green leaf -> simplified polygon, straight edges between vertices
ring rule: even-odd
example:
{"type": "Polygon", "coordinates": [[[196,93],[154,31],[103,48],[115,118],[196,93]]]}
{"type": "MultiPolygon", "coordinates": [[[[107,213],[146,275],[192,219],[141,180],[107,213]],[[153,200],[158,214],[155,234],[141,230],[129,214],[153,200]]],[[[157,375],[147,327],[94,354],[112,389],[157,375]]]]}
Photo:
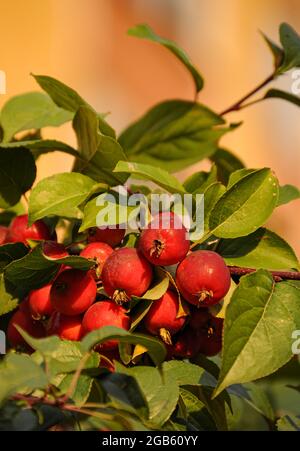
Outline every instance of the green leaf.
{"type": "Polygon", "coordinates": [[[247,168],[242,168],[240,169],[239,169],[230,174],[227,186],[227,189],[231,188],[232,186],[244,177],[256,171],[255,169],[247,168]]]}
{"type": "Polygon", "coordinates": [[[212,418],[217,427],[218,430],[225,431],[227,430],[227,424],[225,406],[225,397],[223,394],[212,400],[213,388],[211,387],[196,385],[184,385],[183,389],[187,390],[195,396],[202,402],[211,418],[212,418]]]}
{"type": "Polygon", "coordinates": [[[265,168],[250,173],[230,187],[219,200],[211,212],[209,224],[211,232],[218,237],[227,238],[233,238],[247,235],[254,231],[264,224],[273,211],[277,203],[278,195],[278,181],[269,168],[265,168]]]}
{"type": "Polygon", "coordinates": [[[219,148],[210,158],[211,161],[214,162],[217,168],[217,174],[218,178],[222,183],[227,184],[229,179],[230,174],[240,169],[244,168],[244,165],[240,159],[235,155],[231,152],[223,148],[219,148]]]}
{"type": "Polygon", "coordinates": [[[24,148],[17,149],[0,149],[0,208],[6,208],[15,205],[19,201],[21,196],[31,188],[36,176],[36,168],[33,156],[31,155],[30,151],[24,148]]]}
{"type": "Polygon", "coordinates": [[[179,397],[179,390],[175,378],[168,372],[161,374],[159,370],[155,368],[147,366],[140,366],[133,368],[127,368],[117,363],[116,366],[116,372],[126,374],[134,378],[137,382],[140,389],[147,401],[149,409],[149,420],[155,425],[161,425],[169,419],[175,408],[179,397]]]}
{"type": "Polygon", "coordinates": [[[225,239],[221,240],[218,246],[217,251],[225,260],[228,265],[249,267],[259,269],[259,268],[273,270],[290,270],[295,268],[299,268],[299,262],[293,250],[286,241],[273,232],[264,228],[260,228],[253,233],[244,237],[232,239],[225,239]]]}
{"type": "Polygon", "coordinates": [[[280,39],[282,46],[284,50],[284,58],[282,63],[276,72],[279,74],[283,73],[295,67],[300,67],[300,37],[296,31],[292,27],[286,23],[282,23],[280,26],[280,39]]]}
{"type": "Polygon", "coordinates": [[[264,417],[274,423],[275,418],[275,414],[271,403],[269,399],[265,390],[257,384],[253,383],[243,384],[244,385],[237,384],[233,386],[228,390],[230,394],[240,397],[242,399],[255,410],[261,414],[264,417]]]}
{"type": "Polygon", "coordinates": [[[272,98],[277,98],[285,100],[296,105],[296,106],[300,106],[300,98],[297,96],[281,90],[277,89],[272,89],[268,90],[264,97],[265,99],[272,98]]]}
{"type": "Polygon", "coordinates": [[[279,187],[279,196],[277,204],[277,206],[280,206],[288,203],[292,201],[300,198],[300,190],[296,187],[292,185],[285,185],[279,187]]]}
{"type": "Polygon", "coordinates": [[[4,144],[0,144],[0,148],[12,149],[22,147],[29,149],[33,155],[36,160],[40,155],[51,152],[56,151],[61,151],[68,154],[73,156],[78,157],[78,153],[75,149],[68,145],[60,141],[44,139],[44,140],[17,141],[4,144]]]}
{"type": "Polygon", "coordinates": [[[46,387],[48,383],[47,377],[42,368],[35,363],[29,356],[15,353],[9,353],[0,365],[0,404],[10,396],[22,390],[32,390],[40,388],[41,389],[46,387]]]}
{"type": "Polygon", "coordinates": [[[200,431],[216,431],[217,429],[215,423],[213,419],[207,410],[205,403],[199,398],[199,393],[194,394],[195,389],[190,390],[190,386],[187,386],[187,388],[183,387],[180,388],[180,399],[184,406],[186,413],[186,420],[190,426],[191,425],[190,429],[200,431]]]}
{"type": "Polygon", "coordinates": [[[177,179],[173,176],[163,169],[144,164],[124,161],[119,161],[114,170],[114,172],[129,173],[132,177],[139,176],[147,180],[151,180],[159,186],[171,193],[185,193],[185,189],[177,179]]]}
{"type": "Polygon", "coordinates": [[[8,142],[13,138],[15,134],[21,131],[33,129],[40,129],[47,126],[58,126],[72,119],[72,114],[57,107],[50,97],[49,97],[43,93],[36,92],[32,92],[12,97],[2,108],[0,120],[4,134],[3,139],[4,142],[8,142]]]}
{"type": "Polygon", "coordinates": [[[204,106],[193,102],[177,100],[163,102],[153,107],[141,118],[124,131],[119,138],[120,143],[124,149],[128,158],[133,161],[156,166],[172,172],[177,171],[212,155],[216,150],[218,141],[230,128],[215,127],[224,124],[224,120],[219,116],[204,106]]]}
{"type": "Polygon", "coordinates": [[[204,192],[208,186],[209,186],[213,183],[217,182],[217,169],[215,165],[213,165],[210,172],[201,171],[199,172],[194,173],[190,176],[184,181],[183,185],[187,192],[194,193],[194,194],[199,193],[204,193],[204,192]]]}
{"type": "MultiPolygon", "coordinates": [[[[82,406],[87,400],[90,394],[92,387],[94,378],[87,374],[81,374],[79,377],[72,395],[71,398],[74,402],[76,406],[82,406]]],[[[59,388],[62,393],[66,393],[68,390],[71,383],[73,379],[74,375],[73,373],[69,374],[66,374],[59,385],[59,388]]]]}
{"type": "Polygon", "coordinates": [[[80,172],[100,182],[104,182],[112,186],[120,185],[124,184],[128,177],[127,173],[115,173],[113,170],[118,162],[127,158],[120,144],[115,139],[108,136],[101,135],[98,147],[94,155],[88,163],[84,167],[80,169],[80,172]]]}
{"type": "Polygon", "coordinates": [[[222,197],[226,190],[226,188],[221,183],[217,182],[212,184],[208,186],[204,193],[204,228],[205,232],[209,232],[209,221],[210,215],[212,211],[218,200],[222,197]]]}
{"type": "Polygon", "coordinates": [[[32,74],[35,79],[40,86],[52,99],[55,104],[61,108],[68,111],[72,112],[76,112],[80,106],[87,105],[89,106],[85,100],[74,90],[63,83],[59,81],[52,77],[40,75],[36,75],[32,74]]]}
{"type": "Polygon", "coordinates": [[[299,290],[285,282],[276,285],[271,275],[266,270],[260,270],[255,273],[242,277],[239,285],[236,289],[227,308],[224,327],[224,335],[221,371],[217,387],[215,391],[215,396],[231,384],[249,382],[271,374],[288,362],[292,356],[292,334],[299,323],[299,314],[296,310],[299,305],[299,290]]]}
{"type": "Polygon", "coordinates": [[[63,258],[57,259],[50,258],[43,254],[43,249],[42,245],[37,245],[31,252],[21,259],[11,262],[5,269],[4,273],[7,280],[17,287],[20,286],[25,290],[31,290],[46,285],[56,274],[61,264],[82,270],[89,270],[94,264],[94,262],[79,256],[68,256],[63,258]]]}
{"type": "Polygon", "coordinates": [[[204,372],[204,369],[198,366],[188,362],[179,361],[175,360],[171,360],[163,363],[163,369],[164,375],[167,374],[171,378],[175,379],[177,384],[180,386],[185,385],[194,385],[199,384],[201,378],[204,372]]]}
{"type": "Polygon", "coordinates": [[[103,193],[87,202],[84,208],[83,215],[83,220],[79,232],[82,232],[91,227],[99,227],[103,225],[110,226],[118,224],[125,224],[127,221],[130,214],[135,211],[137,215],[140,207],[130,206],[127,205],[127,200],[121,194],[119,200],[115,193],[111,192],[108,193],[103,193]]]}
{"type": "Polygon", "coordinates": [[[281,64],[284,58],[284,52],[282,48],[280,47],[269,38],[263,33],[261,32],[263,38],[271,51],[273,55],[274,68],[277,69],[281,64]]]}
{"type": "Polygon", "coordinates": [[[73,127],[76,133],[78,146],[78,151],[83,160],[88,161],[92,158],[97,150],[100,140],[101,136],[98,131],[99,127],[99,123],[97,115],[92,109],[87,106],[81,106],[77,111],[74,117],[73,122],[73,127]]]}
{"type": "Polygon", "coordinates": [[[278,431],[300,431],[300,418],[296,416],[284,415],[286,416],[281,417],[277,422],[277,427],[278,431]]]}
{"type": "Polygon", "coordinates": [[[31,224],[37,220],[52,215],[61,216],[67,218],[82,218],[82,212],[78,207],[89,195],[96,183],[95,181],[84,175],[76,173],[60,173],[41,180],[32,190],[29,201],[29,222],[31,224]]]}
{"type": "Polygon", "coordinates": [[[128,34],[132,36],[149,40],[160,44],[172,52],[184,65],[188,70],[193,78],[196,88],[196,92],[199,92],[203,87],[204,82],[202,77],[199,73],[197,69],[193,66],[189,58],[185,52],[174,42],[168,39],[163,38],[158,35],[146,24],[140,24],[128,30],[128,34]]]}
{"type": "Polygon", "coordinates": [[[139,344],[147,348],[149,354],[155,364],[158,365],[164,360],[166,354],[166,350],[163,344],[158,340],[152,337],[140,334],[135,334],[128,332],[123,329],[111,326],[107,326],[100,329],[94,331],[85,336],[82,341],[82,348],[87,351],[97,344],[104,342],[111,339],[116,339],[122,342],[133,344],[139,344]]]}
{"type": "Polygon", "coordinates": [[[122,371],[124,367],[118,363],[118,368],[123,372],[111,374],[101,381],[101,384],[111,400],[113,405],[119,412],[124,411],[132,414],[144,420],[147,420],[149,416],[149,411],[146,399],[134,377],[128,375],[122,371]]]}
{"type": "Polygon", "coordinates": [[[20,200],[19,202],[12,207],[0,212],[0,224],[5,226],[9,226],[12,220],[15,216],[25,214],[26,212],[24,205],[20,200]]]}
{"type": "MultiPolygon", "coordinates": [[[[35,79],[42,89],[51,97],[53,101],[57,106],[66,110],[74,113],[81,107],[88,107],[93,109],[77,92],[63,83],[52,77],[40,75],[34,75],[32,74],[35,79]]],[[[99,128],[102,133],[111,137],[115,137],[115,132],[110,126],[104,119],[103,115],[99,114],[98,116],[99,122],[99,128]]]]}
{"type": "Polygon", "coordinates": [[[0,316],[5,314],[8,313],[16,308],[20,301],[20,295],[19,290],[8,281],[4,278],[4,273],[0,274],[0,316]]]}

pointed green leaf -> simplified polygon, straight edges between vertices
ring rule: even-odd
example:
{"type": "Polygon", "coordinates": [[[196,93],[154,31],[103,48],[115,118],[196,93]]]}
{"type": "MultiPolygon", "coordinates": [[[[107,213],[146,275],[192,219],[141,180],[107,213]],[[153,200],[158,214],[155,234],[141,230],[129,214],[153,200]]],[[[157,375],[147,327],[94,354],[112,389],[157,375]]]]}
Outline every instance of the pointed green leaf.
{"type": "Polygon", "coordinates": [[[177,179],[166,171],[162,169],[148,165],[139,163],[129,162],[123,161],[119,161],[113,172],[120,173],[118,172],[130,174],[133,178],[136,175],[143,178],[147,180],[151,180],[159,186],[171,193],[185,193],[185,189],[177,179]]]}
{"type": "Polygon", "coordinates": [[[189,58],[185,52],[174,42],[168,39],[163,38],[158,35],[146,24],[140,24],[128,30],[128,34],[132,36],[149,40],[160,44],[172,52],[184,65],[189,71],[193,78],[196,88],[196,92],[199,92],[203,87],[204,82],[202,77],[196,68],[192,64],[189,58]]]}
{"type": "Polygon", "coordinates": [[[3,140],[4,142],[8,142],[13,138],[15,134],[21,131],[33,129],[40,129],[47,126],[58,126],[71,120],[73,115],[66,111],[57,107],[50,97],[43,93],[36,92],[32,92],[13,97],[3,106],[0,119],[2,129],[4,133],[3,140]]]}
{"type": "Polygon", "coordinates": [[[214,162],[217,168],[217,172],[218,178],[222,183],[227,184],[230,174],[238,170],[243,168],[244,166],[243,162],[235,155],[231,152],[223,148],[219,148],[210,158],[211,161],[214,162]]]}
{"type": "Polygon", "coordinates": [[[282,48],[280,47],[263,33],[261,32],[263,38],[271,51],[273,55],[274,68],[277,69],[281,64],[283,60],[284,56],[284,52],[282,48]]]}
{"type": "Polygon", "coordinates": [[[77,207],[88,198],[91,191],[96,184],[94,180],[84,175],[76,173],[60,173],[41,180],[32,190],[29,201],[29,221],[31,224],[37,220],[48,216],[55,215],[67,218],[78,218],[82,217],[82,211],[77,207]]]}
{"type": "Polygon", "coordinates": [[[224,334],[221,370],[215,396],[231,384],[249,382],[271,374],[288,362],[292,356],[292,334],[299,323],[299,314],[296,309],[299,304],[299,290],[286,282],[275,284],[271,275],[266,270],[260,270],[254,273],[243,277],[235,291],[227,308],[224,327],[224,334]]]}
{"type": "Polygon", "coordinates": [[[0,208],[6,208],[17,204],[20,199],[20,197],[30,189],[36,177],[36,167],[34,159],[29,150],[24,148],[19,148],[17,149],[0,149],[0,208]]]}
{"type": "Polygon", "coordinates": [[[275,233],[265,228],[260,228],[252,234],[244,237],[232,239],[225,239],[221,240],[218,246],[217,251],[225,260],[228,265],[237,266],[241,266],[259,269],[260,268],[272,270],[291,270],[299,267],[299,262],[293,250],[288,243],[275,233]]]}
{"type": "Polygon", "coordinates": [[[265,168],[250,173],[231,186],[219,200],[211,212],[209,224],[211,232],[215,234],[217,237],[230,238],[240,237],[249,234],[262,226],[271,214],[276,206],[278,197],[278,181],[269,168],[265,168]]]}
{"type": "Polygon", "coordinates": [[[280,26],[280,39],[282,46],[284,50],[284,58],[282,63],[278,69],[276,73],[283,73],[295,67],[300,67],[300,36],[290,25],[286,23],[282,23],[280,26]]]}
{"type": "Polygon", "coordinates": [[[299,97],[288,92],[283,91],[278,89],[272,89],[268,90],[264,97],[265,99],[272,98],[277,98],[285,100],[299,107],[300,105],[300,99],[299,97]]]}
{"type": "Polygon", "coordinates": [[[288,203],[292,201],[300,198],[300,190],[296,187],[292,185],[285,185],[279,187],[279,196],[277,204],[277,206],[280,206],[288,203]]]}

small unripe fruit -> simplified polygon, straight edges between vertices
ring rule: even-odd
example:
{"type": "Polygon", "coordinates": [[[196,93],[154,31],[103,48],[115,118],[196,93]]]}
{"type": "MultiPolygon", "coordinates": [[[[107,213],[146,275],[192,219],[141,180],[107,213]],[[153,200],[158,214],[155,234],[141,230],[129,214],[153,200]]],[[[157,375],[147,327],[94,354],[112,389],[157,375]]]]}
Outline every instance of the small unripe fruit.
{"type": "Polygon", "coordinates": [[[80,341],[83,335],[82,318],[81,316],[66,316],[61,314],[55,311],[51,317],[50,316],[49,322],[47,328],[47,335],[49,336],[56,335],[62,339],[67,340],[76,341],[80,341]]]}
{"type": "Polygon", "coordinates": [[[96,282],[90,274],[76,269],[67,269],[60,273],[53,283],[50,293],[50,298],[53,308],[60,313],[71,316],[80,314],[86,311],[93,303],[96,297],[97,289],[96,282]]]}
{"type": "Polygon", "coordinates": [[[38,220],[28,227],[28,215],[26,214],[24,215],[16,216],[12,221],[9,228],[8,240],[11,242],[22,242],[27,245],[27,240],[50,240],[51,236],[50,232],[46,224],[42,220],[38,220]]]}
{"type": "Polygon", "coordinates": [[[122,241],[125,235],[126,230],[124,228],[120,228],[117,224],[116,228],[102,227],[96,228],[98,227],[92,228],[91,227],[88,231],[88,241],[91,242],[102,242],[114,247],[120,244],[122,241]]]}
{"type": "Polygon", "coordinates": [[[154,265],[166,266],[175,264],[183,260],[189,251],[190,243],[186,229],[178,216],[171,212],[163,212],[154,217],[146,229],[142,231],[139,242],[139,248],[145,257],[149,261],[154,265]]]}
{"type": "Polygon", "coordinates": [[[172,341],[171,336],[177,333],[182,328],[186,321],[186,316],[177,318],[179,307],[178,294],[170,290],[168,290],[160,299],[153,301],[152,305],[145,318],[144,324],[146,328],[150,333],[161,337],[165,343],[171,345],[172,341]]]}
{"type": "Polygon", "coordinates": [[[34,321],[31,317],[29,313],[26,309],[18,309],[13,315],[9,322],[7,330],[7,338],[11,346],[16,348],[21,347],[26,349],[30,349],[30,347],[25,341],[18,331],[15,326],[17,325],[21,328],[31,336],[35,338],[41,338],[45,336],[45,331],[43,325],[39,322],[34,321]]]}
{"type": "MultiPolygon", "coordinates": [[[[130,320],[126,313],[125,309],[121,306],[110,300],[105,300],[96,303],[90,307],[83,317],[83,322],[82,322],[84,333],[86,334],[94,330],[99,329],[105,326],[113,326],[121,328],[129,331],[130,325],[130,320]]],[[[110,340],[98,345],[99,350],[103,349],[107,350],[111,350],[117,348],[118,344],[118,340],[110,340]]]]}
{"type": "Polygon", "coordinates": [[[33,319],[38,320],[43,319],[43,318],[51,315],[54,311],[53,307],[50,300],[50,296],[51,284],[49,284],[41,288],[31,291],[29,295],[29,306],[31,314],[33,319]]]}
{"type": "Polygon", "coordinates": [[[184,298],[189,302],[200,307],[206,307],[218,303],[227,293],[230,287],[231,278],[229,270],[221,256],[213,251],[200,250],[190,253],[179,265],[176,272],[176,282],[179,289],[184,298]]]}
{"type": "Polygon", "coordinates": [[[95,268],[90,271],[92,275],[96,280],[100,280],[103,266],[108,257],[113,253],[112,247],[105,243],[98,242],[94,242],[87,245],[84,250],[81,251],[80,256],[84,257],[88,259],[95,259],[95,268]]]}
{"type": "Polygon", "coordinates": [[[7,241],[9,229],[8,228],[4,226],[0,226],[0,245],[2,245],[6,243],[7,241]]]}
{"type": "Polygon", "coordinates": [[[137,249],[133,248],[122,248],[113,252],[107,259],[103,267],[102,274],[102,280],[105,291],[117,303],[122,304],[130,299],[132,295],[137,296],[142,296],[150,286],[152,278],[152,268],[146,259],[141,255],[137,249]]]}
{"type": "Polygon", "coordinates": [[[47,257],[55,260],[65,258],[69,256],[68,252],[66,250],[64,245],[56,242],[54,241],[46,241],[43,245],[43,252],[47,257]]]}

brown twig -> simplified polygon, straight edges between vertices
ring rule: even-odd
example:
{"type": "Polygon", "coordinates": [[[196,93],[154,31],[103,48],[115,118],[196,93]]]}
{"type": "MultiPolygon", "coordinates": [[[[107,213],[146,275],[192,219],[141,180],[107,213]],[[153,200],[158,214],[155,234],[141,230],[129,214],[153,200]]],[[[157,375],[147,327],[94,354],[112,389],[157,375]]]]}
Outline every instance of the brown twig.
{"type": "Polygon", "coordinates": [[[275,76],[273,72],[270,76],[269,76],[256,87],[253,89],[239,100],[229,107],[220,113],[220,116],[224,116],[230,112],[237,111],[251,104],[252,103],[251,101],[248,105],[243,103],[255,94],[261,89],[267,85],[267,84],[275,79],[275,76]]]}
{"type": "MultiPolygon", "coordinates": [[[[292,271],[269,271],[272,275],[275,281],[290,280],[300,280],[300,272],[292,271]]],[[[241,276],[252,273],[256,271],[256,269],[243,267],[233,266],[228,266],[231,275],[241,276]]]]}

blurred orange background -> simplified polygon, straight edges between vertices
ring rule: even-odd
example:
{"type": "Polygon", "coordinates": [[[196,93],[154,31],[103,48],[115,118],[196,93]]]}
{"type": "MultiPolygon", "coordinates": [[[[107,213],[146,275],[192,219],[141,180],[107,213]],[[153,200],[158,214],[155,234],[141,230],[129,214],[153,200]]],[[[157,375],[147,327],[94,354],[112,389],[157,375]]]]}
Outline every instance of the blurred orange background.
{"type": "MultiPolygon", "coordinates": [[[[227,107],[255,86],[272,71],[272,58],[258,31],[262,30],[270,37],[278,42],[278,25],[285,20],[300,32],[300,2],[296,0],[181,0],[0,0],[1,12],[0,40],[1,44],[0,69],[7,73],[7,95],[0,95],[0,107],[10,96],[27,91],[39,90],[29,72],[54,76],[74,88],[100,112],[110,112],[109,122],[119,131],[156,102],[170,98],[193,99],[193,87],[190,77],[172,55],[158,45],[126,36],[126,29],[138,23],[148,23],[159,33],[178,42],[188,53],[206,79],[205,89],[200,94],[199,101],[207,104],[217,112],[227,107]]],[[[222,146],[235,151],[249,167],[272,167],[282,184],[291,183],[300,187],[300,112],[298,107],[279,100],[269,100],[237,113],[229,114],[226,119],[235,122],[244,121],[243,126],[223,138],[222,146]]],[[[300,200],[276,210],[270,222],[270,227],[285,237],[300,255],[300,244],[298,226],[300,219],[300,200]]],[[[38,163],[38,178],[70,169],[72,158],[59,153],[42,156],[38,163]]],[[[75,146],[75,139],[70,124],[57,129],[47,129],[44,136],[65,140],[75,146]]],[[[290,72],[272,85],[291,91],[292,80],[290,72]]],[[[202,167],[204,163],[184,171],[180,177],[202,167]]]]}

